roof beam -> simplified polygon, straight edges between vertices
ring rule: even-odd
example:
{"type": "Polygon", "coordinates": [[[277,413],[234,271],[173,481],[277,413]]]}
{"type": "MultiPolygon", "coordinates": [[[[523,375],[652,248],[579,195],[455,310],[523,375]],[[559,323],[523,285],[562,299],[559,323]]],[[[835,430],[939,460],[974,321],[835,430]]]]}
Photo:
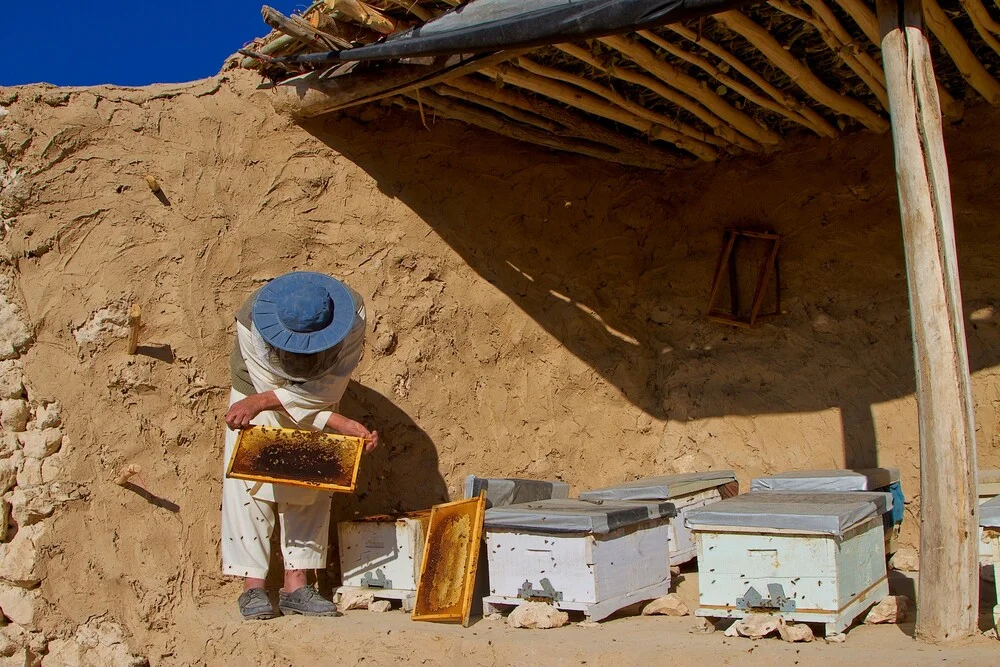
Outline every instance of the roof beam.
{"type": "Polygon", "coordinates": [[[889,130],[889,123],[876,112],[856,99],[842,95],[827,86],[803,63],[789,53],[770,33],[743,14],[736,11],[726,11],[713,16],[714,19],[749,42],[776,66],[783,71],[805,92],[822,104],[838,113],[854,118],[870,129],[881,133],[889,130]]]}

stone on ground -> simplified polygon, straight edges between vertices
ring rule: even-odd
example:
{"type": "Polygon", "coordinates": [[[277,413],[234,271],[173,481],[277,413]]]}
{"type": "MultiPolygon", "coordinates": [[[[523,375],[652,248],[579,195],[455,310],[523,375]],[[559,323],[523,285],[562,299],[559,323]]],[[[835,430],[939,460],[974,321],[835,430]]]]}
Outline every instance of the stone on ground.
{"type": "Polygon", "coordinates": [[[642,615],[646,616],[651,615],[686,616],[690,613],[689,609],[682,599],[675,593],[671,593],[652,601],[643,608],[642,615]]]}
{"type": "Polygon", "coordinates": [[[793,623],[787,623],[782,618],[778,628],[779,635],[781,639],[787,642],[810,642],[814,640],[814,635],[812,630],[807,624],[793,623]]]}
{"type": "Polygon", "coordinates": [[[733,637],[740,636],[755,639],[759,639],[777,632],[779,625],[779,617],[768,614],[752,613],[743,618],[736,621],[726,630],[725,635],[728,637],[733,637]]]}
{"type": "Polygon", "coordinates": [[[842,633],[835,633],[826,636],[824,640],[828,643],[842,643],[846,642],[846,634],[842,633]]]}
{"type": "Polygon", "coordinates": [[[370,592],[360,591],[349,591],[342,592],[338,605],[341,611],[367,609],[374,601],[374,594],[370,592]]]}
{"type": "Polygon", "coordinates": [[[896,624],[904,621],[908,614],[910,607],[910,600],[907,596],[895,595],[890,595],[871,608],[864,620],[864,624],[880,624],[889,623],[896,624]]]}
{"type": "Polygon", "coordinates": [[[40,598],[38,589],[26,589],[12,584],[0,583],[0,609],[7,618],[26,629],[35,629],[36,614],[44,603],[40,598]]]}
{"type": "Polygon", "coordinates": [[[917,551],[911,547],[900,547],[890,560],[890,566],[896,570],[908,572],[915,572],[919,570],[919,559],[917,551]]]}
{"type": "Polygon", "coordinates": [[[391,602],[388,600],[377,600],[368,604],[367,608],[369,611],[382,613],[390,611],[391,607],[391,602]]]}
{"type": "Polygon", "coordinates": [[[541,602],[525,602],[514,609],[508,617],[507,622],[512,628],[545,629],[562,627],[568,623],[569,617],[567,613],[556,609],[551,605],[541,602]]]}
{"type": "Polygon", "coordinates": [[[125,641],[121,627],[114,623],[92,620],[88,624],[80,626],[73,638],[53,640],[48,647],[48,652],[43,658],[42,667],[144,667],[149,664],[145,658],[133,655],[125,641]]]}

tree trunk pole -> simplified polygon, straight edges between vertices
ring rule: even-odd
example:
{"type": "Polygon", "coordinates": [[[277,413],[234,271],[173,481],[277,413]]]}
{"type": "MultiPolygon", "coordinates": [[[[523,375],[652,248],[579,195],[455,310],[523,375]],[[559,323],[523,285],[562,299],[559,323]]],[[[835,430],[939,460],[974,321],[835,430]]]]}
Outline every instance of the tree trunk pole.
{"type": "Polygon", "coordinates": [[[976,634],[978,623],[978,579],[976,457],[973,409],[950,191],[939,100],[927,38],[923,35],[919,0],[877,0],[883,55],[889,101],[910,303],[917,390],[921,481],[921,543],[916,632],[919,639],[931,642],[957,640],[976,634]]]}

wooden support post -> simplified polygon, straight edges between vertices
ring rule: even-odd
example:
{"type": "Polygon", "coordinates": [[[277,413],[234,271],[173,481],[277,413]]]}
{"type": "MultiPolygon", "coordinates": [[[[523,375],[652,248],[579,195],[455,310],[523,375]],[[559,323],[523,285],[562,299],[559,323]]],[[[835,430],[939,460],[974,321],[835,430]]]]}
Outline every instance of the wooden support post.
{"type": "Polygon", "coordinates": [[[978,552],[977,535],[976,454],[973,408],[955,242],[952,207],[938,95],[928,41],[923,33],[920,0],[877,0],[877,4],[891,120],[909,292],[915,363],[920,453],[921,541],[916,630],[919,639],[932,642],[963,639],[978,632],[978,552]]]}
{"type": "Polygon", "coordinates": [[[130,309],[128,316],[128,323],[130,331],[128,346],[128,354],[132,355],[136,354],[139,331],[141,327],[141,307],[137,304],[133,304],[130,309]]]}

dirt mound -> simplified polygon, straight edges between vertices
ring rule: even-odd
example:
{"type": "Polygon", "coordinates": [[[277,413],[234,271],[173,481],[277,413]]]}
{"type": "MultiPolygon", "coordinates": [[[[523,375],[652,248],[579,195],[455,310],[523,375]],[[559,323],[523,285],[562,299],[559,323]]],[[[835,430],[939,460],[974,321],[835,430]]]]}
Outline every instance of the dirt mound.
{"type": "MultiPolygon", "coordinates": [[[[873,136],[806,144],[777,156],[665,174],[629,170],[543,151],[464,128],[372,108],[299,127],[274,114],[254,78],[235,72],[233,78],[138,90],[0,89],[0,192],[5,280],[0,291],[0,356],[11,385],[1,412],[15,537],[39,517],[26,552],[37,553],[45,574],[0,572],[0,605],[36,645],[65,661],[131,660],[122,639],[156,664],[179,665],[272,656],[251,637],[234,638],[228,613],[238,585],[220,576],[218,547],[222,433],[234,310],[257,285],[288,270],[307,268],[340,276],[366,297],[369,314],[368,350],[342,409],[380,431],[384,446],[363,461],[358,496],[335,501],[335,517],[420,508],[458,495],[465,474],[562,478],[578,490],[654,473],[734,467],[745,486],[754,475],[792,468],[879,464],[901,467],[910,497],[902,541],[913,545],[917,532],[917,428],[905,280],[889,137],[873,136]],[[703,318],[723,228],[735,224],[767,226],[782,234],[783,314],[752,331],[729,329],[703,318]],[[130,303],[142,305],[144,326],[138,356],[125,354],[126,314],[130,303]],[[128,463],[143,467],[135,492],[112,482],[128,463]],[[148,173],[163,186],[160,199],[144,183],[148,173]]],[[[1000,344],[996,308],[998,247],[995,113],[973,110],[949,141],[982,466],[1000,467],[997,445],[1000,344]]]]}

